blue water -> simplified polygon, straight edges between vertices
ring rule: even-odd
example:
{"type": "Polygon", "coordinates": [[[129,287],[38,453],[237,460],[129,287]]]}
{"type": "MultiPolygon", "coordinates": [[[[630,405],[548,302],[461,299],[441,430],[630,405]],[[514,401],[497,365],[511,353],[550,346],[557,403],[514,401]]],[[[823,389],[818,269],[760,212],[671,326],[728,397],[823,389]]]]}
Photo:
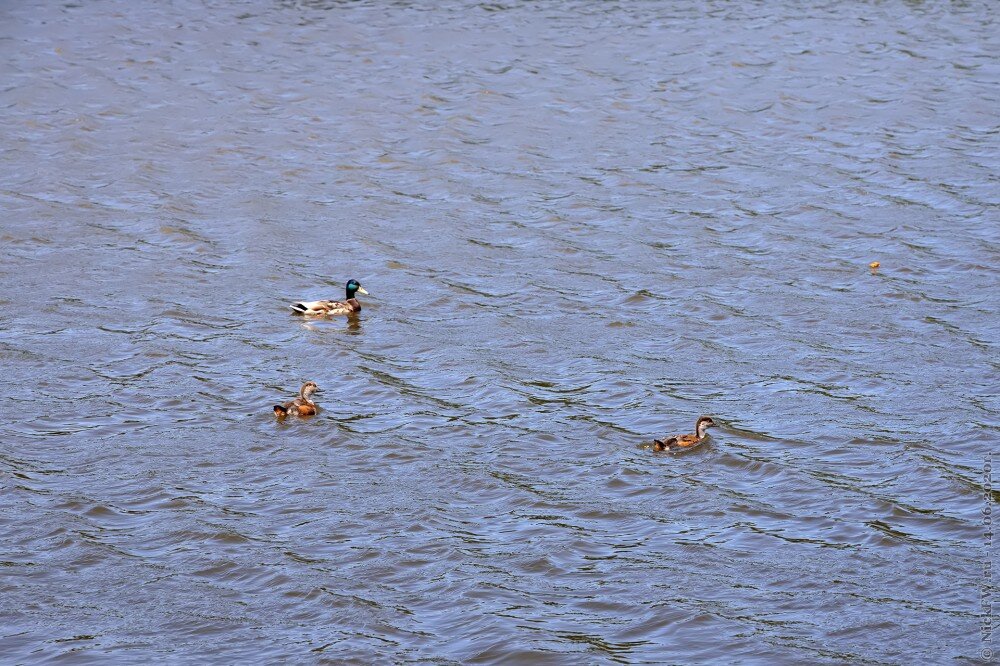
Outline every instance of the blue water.
{"type": "Polygon", "coordinates": [[[165,6],[105,0],[78,4],[10,3],[0,8],[2,160],[0,189],[0,662],[656,663],[835,664],[987,663],[994,640],[981,634],[996,548],[983,536],[998,435],[1000,62],[996,4],[982,2],[770,3],[500,3],[176,2],[165,6]],[[359,318],[304,321],[287,310],[297,299],[340,298],[349,277],[368,288],[359,318]],[[700,413],[720,421],[699,451],[672,457],[641,448],[654,437],[691,431],[700,413]],[[320,384],[318,417],[277,423],[270,406],[291,399],[306,379],[320,384]]]}

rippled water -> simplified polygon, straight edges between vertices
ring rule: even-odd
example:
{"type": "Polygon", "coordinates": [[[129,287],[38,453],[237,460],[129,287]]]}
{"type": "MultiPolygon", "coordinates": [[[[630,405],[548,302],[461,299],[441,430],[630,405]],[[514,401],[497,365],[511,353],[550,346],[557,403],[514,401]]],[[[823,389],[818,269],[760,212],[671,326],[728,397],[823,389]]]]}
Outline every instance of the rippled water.
{"type": "Polygon", "coordinates": [[[73,661],[551,663],[978,663],[982,658],[980,593],[995,594],[984,582],[984,465],[999,436],[1000,42],[995,2],[589,2],[491,3],[207,2],[6,2],[1,9],[0,316],[0,656],[6,662],[73,661]],[[341,296],[350,276],[370,290],[359,319],[304,322],[287,314],[291,300],[341,296]],[[701,412],[720,420],[708,447],[684,456],[655,455],[639,446],[653,436],[690,430],[701,412]],[[270,409],[309,378],[323,386],[318,418],[276,423],[270,409]]]}

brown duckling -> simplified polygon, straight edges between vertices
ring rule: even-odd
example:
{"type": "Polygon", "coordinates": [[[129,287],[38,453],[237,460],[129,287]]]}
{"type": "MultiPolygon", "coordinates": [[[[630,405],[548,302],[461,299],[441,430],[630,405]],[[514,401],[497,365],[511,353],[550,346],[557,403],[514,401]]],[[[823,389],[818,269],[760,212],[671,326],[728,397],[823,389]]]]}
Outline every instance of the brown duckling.
{"type": "Polygon", "coordinates": [[[349,315],[358,313],[361,309],[361,304],[355,297],[356,293],[369,294],[356,279],[350,279],[346,285],[346,301],[341,301],[322,300],[314,301],[299,302],[290,306],[294,314],[309,316],[349,315]]]}
{"type": "Polygon", "coordinates": [[[703,441],[707,437],[706,429],[717,425],[711,417],[707,416],[700,416],[696,422],[695,433],[679,435],[653,440],[653,449],[656,451],[677,451],[693,447],[703,441]]]}
{"type": "Polygon", "coordinates": [[[282,405],[275,405],[273,408],[275,414],[278,419],[283,419],[289,415],[308,416],[315,415],[317,411],[316,403],[310,397],[319,390],[317,384],[311,380],[302,385],[299,394],[297,398],[282,405]]]}

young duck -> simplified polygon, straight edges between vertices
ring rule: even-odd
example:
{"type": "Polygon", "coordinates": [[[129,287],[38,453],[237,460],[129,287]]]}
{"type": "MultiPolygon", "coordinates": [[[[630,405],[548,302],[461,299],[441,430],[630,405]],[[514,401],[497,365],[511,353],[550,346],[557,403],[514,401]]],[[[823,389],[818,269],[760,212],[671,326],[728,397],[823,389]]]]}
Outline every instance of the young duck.
{"type": "Polygon", "coordinates": [[[290,414],[301,416],[309,416],[317,414],[317,407],[315,402],[310,397],[320,389],[315,382],[309,381],[302,385],[299,394],[297,398],[282,405],[275,405],[273,408],[275,414],[278,419],[283,419],[290,414]]]}
{"type": "Polygon", "coordinates": [[[695,434],[689,434],[677,435],[661,439],[657,439],[653,441],[653,449],[656,451],[677,451],[693,447],[705,440],[707,428],[712,427],[717,425],[710,416],[700,416],[696,422],[695,434]]]}
{"type": "Polygon", "coordinates": [[[307,316],[325,316],[351,314],[361,311],[361,303],[354,297],[357,292],[366,295],[370,295],[356,279],[350,279],[346,285],[346,300],[342,302],[326,300],[299,302],[290,306],[294,314],[299,314],[307,316]]]}

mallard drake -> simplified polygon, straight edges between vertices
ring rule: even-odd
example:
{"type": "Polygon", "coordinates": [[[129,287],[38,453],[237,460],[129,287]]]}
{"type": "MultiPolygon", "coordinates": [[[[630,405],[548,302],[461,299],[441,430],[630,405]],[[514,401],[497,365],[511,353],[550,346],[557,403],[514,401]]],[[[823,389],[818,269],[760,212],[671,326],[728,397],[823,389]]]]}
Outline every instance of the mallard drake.
{"type": "Polygon", "coordinates": [[[711,417],[707,416],[700,416],[696,422],[695,433],[691,434],[684,434],[653,440],[653,449],[656,451],[674,451],[688,449],[701,443],[706,437],[706,429],[717,425],[711,417]]]}
{"type": "Polygon", "coordinates": [[[361,303],[354,297],[357,292],[365,295],[369,294],[356,279],[350,279],[346,285],[346,301],[320,300],[294,303],[290,306],[294,313],[307,316],[325,316],[351,314],[361,311],[361,303]]]}
{"type": "Polygon", "coordinates": [[[282,405],[275,405],[273,408],[276,418],[283,419],[290,414],[301,416],[309,416],[317,414],[317,407],[315,402],[311,400],[311,396],[320,389],[314,381],[308,381],[301,386],[299,394],[297,398],[282,405]]]}

